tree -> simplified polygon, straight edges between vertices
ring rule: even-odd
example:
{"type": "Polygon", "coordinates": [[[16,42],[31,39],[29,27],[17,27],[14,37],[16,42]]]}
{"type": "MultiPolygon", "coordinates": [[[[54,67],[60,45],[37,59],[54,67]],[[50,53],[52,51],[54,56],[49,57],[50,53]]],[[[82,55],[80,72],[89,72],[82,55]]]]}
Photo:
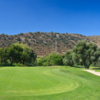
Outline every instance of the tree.
{"type": "Polygon", "coordinates": [[[76,57],[75,58],[77,62],[82,62],[82,64],[83,64],[85,68],[89,69],[89,67],[92,63],[97,61],[99,56],[100,55],[96,44],[92,43],[87,44],[86,41],[81,41],[79,42],[78,42],[76,46],[73,50],[73,52],[74,52],[76,57]]]}
{"type": "Polygon", "coordinates": [[[12,44],[8,49],[8,55],[11,63],[11,67],[13,63],[16,62],[17,63],[21,61],[21,57],[23,50],[20,46],[12,44]]]}
{"type": "Polygon", "coordinates": [[[7,63],[8,55],[7,50],[8,52],[8,48],[6,47],[7,48],[2,49],[4,48],[0,48],[0,63],[7,63]]]}
{"type": "Polygon", "coordinates": [[[99,55],[98,60],[93,63],[94,66],[96,66],[100,67],[100,47],[98,50],[99,53],[97,54],[99,55]]]}
{"type": "Polygon", "coordinates": [[[3,48],[0,48],[0,63],[3,63],[3,48]]]}
{"type": "Polygon", "coordinates": [[[8,58],[9,59],[11,63],[11,67],[13,64],[14,63],[22,63],[27,65],[28,64],[34,64],[35,61],[37,56],[36,53],[32,50],[33,49],[29,47],[22,43],[18,43],[20,42],[12,44],[8,49],[7,47],[3,49],[4,48],[0,48],[0,61],[1,65],[3,62],[4,64],[7,63],[8,58]]]}
{"type": "Polygon", "coordinates": [[[23,51],[21,58],[22,59],[22,63],[27,65],[28,64],[33,64],[35,61],[37,56],[35,52],[34,54],[34,51],[30,48],[24,48],[23,51]]]}
{"type": "Polygon", "coordinates": [[[73,66],[74,64],[73,58],[73,54],[72,50],[68,50],[68,52],[67,50],[64,56],[63,63],[63,64],[69,66],[73,66]]]}
{"type": "Polygon", "coordinates": [[[22,52],[20,58],[20,62],[26,65],[31,64],[33,64],[35,62],[37,55],[33,50],[33,49],[22,43],[15,43],[14,45],[21,47],[23,51],[22,52]]]}
{"type": "Polygon", "coordinates": [[[3,52],[2,56],[3,54],[3,63],[7,63],[8,55],[8,48],[6,48],[8,47],[4,48],[3,52]]]}

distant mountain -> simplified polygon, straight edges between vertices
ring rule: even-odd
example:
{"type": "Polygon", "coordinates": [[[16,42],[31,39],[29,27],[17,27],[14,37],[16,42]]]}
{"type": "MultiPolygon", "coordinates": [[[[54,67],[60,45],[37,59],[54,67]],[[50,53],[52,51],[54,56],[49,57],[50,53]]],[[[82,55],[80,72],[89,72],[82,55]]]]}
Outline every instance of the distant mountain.
{"type": "Polygon", "coordinates": [[[89,41],[96,43],[99,47],[100,45],[100,36],[84,36],[79,34],[75,34],[69,33],[71,34],[65,33],[61,33],[63,34],[58,33],[50,32],[49,33],[45,32],[46,33],[42,32],[29,32],[27,33],[21,33],[17,35],[9,35],[1,34],[0,37],[0,47],[9,47],[12,43],[19,42],[23,43],[31,47],[36,52],[38,56],[43,56],[48,54],[52,52],[50,51],[55,51],[55,42],[57,39],[57,51],[61,54],[65,53],[66,51],[67,50],[72,49],[74,46],[75,48],[75,46],[78,41],[85,40],[88,42],[91,42],[89,41]]]}

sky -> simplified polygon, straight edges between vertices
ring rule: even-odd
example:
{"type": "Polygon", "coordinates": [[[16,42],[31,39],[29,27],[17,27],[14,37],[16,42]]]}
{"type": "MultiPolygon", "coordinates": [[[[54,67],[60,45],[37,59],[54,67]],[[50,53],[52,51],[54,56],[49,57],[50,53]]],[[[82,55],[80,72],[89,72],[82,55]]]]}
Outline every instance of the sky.
{"type": "Polygon", "coordinates": [[[52,32],[50,31],[61,33],[74,33],[81,34],[87,36],[100,35],[100,0],[0,0],[0,34],[4,33],[5,34],[9,35],[13,35],[21,33],[34,32],[38,31],[43,32],[52,32]]]}

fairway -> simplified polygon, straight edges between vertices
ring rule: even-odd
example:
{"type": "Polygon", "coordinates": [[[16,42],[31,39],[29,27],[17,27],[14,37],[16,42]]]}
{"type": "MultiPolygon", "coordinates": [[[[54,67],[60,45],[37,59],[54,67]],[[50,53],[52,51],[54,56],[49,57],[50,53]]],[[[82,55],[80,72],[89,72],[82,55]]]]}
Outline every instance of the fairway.
{"type": "Polygon", "coordinates": [[[83,99],[90,100],[99,100],[100,96],[100,77],[90,74],[92,73],[85,72],[80,69],[76,68],[72,68],[52,67],[3,67],[1,68],[0,69],[0,100],[39,100],[79,100],[77,99],[85,100],[83,99]]]}

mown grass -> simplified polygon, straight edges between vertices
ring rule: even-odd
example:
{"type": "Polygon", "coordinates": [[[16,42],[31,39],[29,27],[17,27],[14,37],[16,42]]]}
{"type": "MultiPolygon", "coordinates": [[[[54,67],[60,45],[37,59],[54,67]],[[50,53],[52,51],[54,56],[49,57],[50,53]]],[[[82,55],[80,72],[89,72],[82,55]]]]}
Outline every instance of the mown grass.
{"type": "Polygon", "coordinates": [[[79,68],[59,66],[57,67],[4,67],[0,68],[0,100],[99,100],[100,96],[100,77],[84,71],[80,68],[79,68]]]}
{"type": "Polygon", "coordinates": [[[100,72],[100,67],[96,67],[92,66],[91,65],[90,70],[95,70],[96,72],[100,72]]]}

